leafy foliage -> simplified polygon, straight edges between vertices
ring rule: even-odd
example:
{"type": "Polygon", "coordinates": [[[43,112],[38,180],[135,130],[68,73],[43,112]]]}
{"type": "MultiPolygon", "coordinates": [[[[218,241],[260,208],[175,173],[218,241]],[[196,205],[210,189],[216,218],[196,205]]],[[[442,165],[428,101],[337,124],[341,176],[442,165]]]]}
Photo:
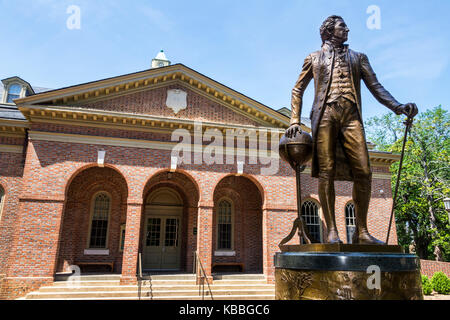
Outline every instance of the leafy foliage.
{"type": "Polygon", "coordinates": [[[431,282],[433,290],[440,294],[450,294],[450,279],[442,272],[436,272],[433,276],[431,280],[431,282]]]}
{"type": "MultiPolygon", "coordinates": [[[[406,145],[395,215],[399,243],[408,253],[411,243],[415,248],[416,253],[423,259],[450,260],[450,229],[448,216],[442,200],[450,194],[450,113],[439,106],[416,115],[406,145]]],[[[366,124],[368,140],[376,144],[378,150],[400,153],[402,146],[405,127],[403,123],[404,116],[397,116],[391,113],[386,115],[369,119],[366,124]]],[[[399,161],[391,166],[392,178],[392,190],[394,190],[399,166],[399,161]]]]}
{"type": "Polygon", "coordinates": [[[422,275],[421,277],[422,283],[423,294],[426,295],[431,295],[433,288],[431,283],[429,279],[426,275],[422,275]]]}

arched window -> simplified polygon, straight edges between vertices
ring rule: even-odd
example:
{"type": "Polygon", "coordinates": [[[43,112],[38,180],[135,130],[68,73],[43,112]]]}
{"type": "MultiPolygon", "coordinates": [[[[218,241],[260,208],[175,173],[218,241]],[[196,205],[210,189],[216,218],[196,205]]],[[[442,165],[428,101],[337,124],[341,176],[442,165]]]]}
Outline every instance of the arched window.
{"type": "Polygon", "coordinates": [[[5,194],[5,192],[2,186],[0,184],[0,220],[1,220],[4,202],[5,194]]]}
{"type": "Polygon", "coordinates": [[[355,207],[353,203],[348,203],[345,208],[346,231],[347,233],[347,243],[351,244],[352,242],[352,237],[354,233],[356,228],[356,224],[355,207]]]}
{"type": "Polygon", "coordinates": [[[308,200],[303,202],[302,207],[302,217],[304,221],[307,226],[310,237],[313,242],[322,242],[322,238],[321,221],[319,215],[319,207],[314,201],[308,200]]]}
{"type": "Polygon", "coordinates": [[[108,225],[110,213],[111,203],[110,197],[107,193],[101,192],[96,195],[93,200],[92,205],[92,215],[90,232],[89,243],[89,248],[107,248],[107,243],[108,225]]]}
{"type": "Polygon", "coordinates": [[[13,84],[9,86],[7,94],[7,103],[13,103],[13,100],[16,99],[20,98],[20,95],[22,90],[22,86],[18,84],[13,84]]]}
{"type": "Polygon", "coordinates": [[[221,200],[218,205],[217,224],[217,250],[233,250],[233,244],[232,237],[233,239],[232,209],[232,205],[230,201],[226,200],[221,200]]]}

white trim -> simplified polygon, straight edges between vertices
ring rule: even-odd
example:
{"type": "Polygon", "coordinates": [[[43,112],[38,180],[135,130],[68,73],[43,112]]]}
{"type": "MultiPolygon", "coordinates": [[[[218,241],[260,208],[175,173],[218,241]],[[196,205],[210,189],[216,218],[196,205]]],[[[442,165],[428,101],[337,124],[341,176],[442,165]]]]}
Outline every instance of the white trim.
{"type": "Polygon", "coordinates": [[[15,145],[10,145],[0,144],[0,152],[11,153],[17,153],[21,154],[23,151],[23,146],[15,145]]]}
{"type": "Polygon", "coordinates": [[[214,256],[236,256],[236,251],[229,251],[221,250],[217,250],[215,251],[214,252],[214,256]]]}
{"type": "MultiPolygon", "coordinates": [[[[53,106],[41,105],[31,105],[29,106],[19,106],[20,111],[25,112],[32,110],[39,111],[67,113],[68,115],[77,114],[95,115],[101,118],[102,116],[124,118],[132,120],[144,120],[148,122],[155,121],[160,121],[177,125],[181,124],[194,125],[198,122],[197,120],[176,118],[174,117],[165,117],[127,112],[93,109],[85,107],[70,107],[57,105],[53,106]]],[[[232,124],[217,122],[205,121],[201,121],[203,127],[222,127],[226,129],[260,130],[262,129],[271,130],[283,135],[286,129],[268,126],[260,126],[256,127],[252,125],[240,124],[232,124]]],[[[36,117],[36,119],[45,119],[42,117],[36,117]]]]}
{"type": "MultiPolygon", "coordinates": [[[[120,138],[106,137],[92,136],[75,134],[55,133],[47,132],[29,131],[29,136],[31,140],[51,141],[58,142],[75,143],[97,145],[102,145],[141,148],[149,149],[168,150],[172,150],[176,145],[192,147],[192,152],[196,151],[196,145],[192,144],[180,144],[177,142],[165,142],[144,140],[120,138]]],[[[244,156],[258,156],[258,149],[227,148],[226,146],[222,148],[222,152],[218,149],[217,154],[231,154],[233,149],[235,154],[244,156]]],[[[269,149],[270,157],[271,158],[279,159],[279,155],[277,151],[272,153],[269,149]]],[[[204,149],[209,146],[206,145],[201,148],[204,149]]]]}
{"type": "Polygon", "coordinates": [[[109,249],[85,249],[84,251],[84,255],[109,255],[109,249]]]}

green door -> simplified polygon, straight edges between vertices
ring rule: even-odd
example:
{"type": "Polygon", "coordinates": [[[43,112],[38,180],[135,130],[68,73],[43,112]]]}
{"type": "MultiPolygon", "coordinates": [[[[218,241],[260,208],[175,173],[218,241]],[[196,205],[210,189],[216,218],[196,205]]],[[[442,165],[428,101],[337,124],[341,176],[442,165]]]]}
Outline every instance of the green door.
{"type": "Polygon", "coordinates": [[[159,214],[149,213],[151,214],[146,215],[143,248],[143,269],[150,270],[180,270],[180,248],[181,216],[180,214],[174,215],[174,210],[163,210],[165,214],[160,214],[163,212],[158,212],[159,214]]]}

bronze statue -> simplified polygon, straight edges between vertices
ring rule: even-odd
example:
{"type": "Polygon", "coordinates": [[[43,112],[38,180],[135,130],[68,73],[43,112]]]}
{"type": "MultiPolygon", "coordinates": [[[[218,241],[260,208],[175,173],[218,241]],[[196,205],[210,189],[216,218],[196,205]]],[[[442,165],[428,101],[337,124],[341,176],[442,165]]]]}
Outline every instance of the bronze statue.
{"type": "Polygon", "coordinates": [[[418,112],[417,106],[413,103],[401,104],[379,83],[366,55],[349,49],[346,43],[349,30],[342,17],[334,15],[327,18],[321,26],[322,49],[311,54],[305,59],[301,73],[292,91],[292,112],[290,126],[286,132],[286,137],[292,137],[301,132],[300,121],[303,94],[309,82],[314,78],[315,88],[315,97],[310,116],[313,140],[312,159],[312,176],[319,179],[319,195],[328,232],[327,243],[341,243],[336,226],[335,217],[335,197],[334,180],[353,181],[353,197],[356,213],[356,229],[352,239],[354,244],[385,244],[369,234],[367,226],[367,215],[371,192],[371,171],[362,118],[360,84],[361,78],[375,98],[398,115],[403,113],[412,119],[418,112]]]}

